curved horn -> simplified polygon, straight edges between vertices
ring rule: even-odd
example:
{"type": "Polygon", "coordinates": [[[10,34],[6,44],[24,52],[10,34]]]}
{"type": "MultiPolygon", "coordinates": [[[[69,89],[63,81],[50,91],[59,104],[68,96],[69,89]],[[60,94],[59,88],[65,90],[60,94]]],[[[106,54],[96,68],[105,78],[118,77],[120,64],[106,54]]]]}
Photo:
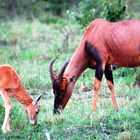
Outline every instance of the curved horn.
{"type": "Polygon", "coordinates": [[[63,74],[66,68],[69,63],[69,61],[65,62],[65,63],[62,68],[58,77],[57,82],[60,82],[62,79],[63,74]]]}
{"type": "Polygon", "coordinates": [[[53,68],[53,63],[54,63],[58,56],[56,57],[50,62],[49,69],[50,75],[52,82],[55,80],[54,73],[53,74],[53,70],[52,66],[53,68]]]}

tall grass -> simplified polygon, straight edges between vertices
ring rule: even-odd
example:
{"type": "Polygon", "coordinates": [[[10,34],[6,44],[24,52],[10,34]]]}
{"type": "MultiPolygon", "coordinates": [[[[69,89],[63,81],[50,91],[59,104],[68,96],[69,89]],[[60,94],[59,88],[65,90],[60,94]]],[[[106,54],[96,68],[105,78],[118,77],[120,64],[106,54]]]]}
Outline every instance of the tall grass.
{"type": "MultiPolygon", "coordinates": [[[[48,68],[50,60],[57,55],[60,55],[54,66],[55,72],[58,73],[64,62],[70,58],[78,45],[83,34],[78,29],[77,25],[67,25],[69,37],[67,48],[64,48],[63,43],[65,37],[62,31],[62,26],[58,24],[50,25],[42,24],[36,20],[32,22],[17,20],[10,22],[1,22],[0,36],[0,65],[11,65],[16,70],[20,77],[23,84],[29,93],[34,97],[41,93],[45,92],[42,99],[41,105],[41,109],[37,126],[34,127],[30,125],[22,106],[13,99],[13,106],[10,118],[11,118],[11,131],[7,135],[7,140],[25,139],[32,140],[45,139],[45,132],[48,131],[51,139],[65,139],[75,140],[96,139],[115,139],[119,140],[126,139],[140,139],[140,96],[140,90],[138,86],[134,84],[136,76],[140,74],[140,68],[134,69],[117,69],[114,73],[114,77],[116,94],[119,105],[119,112],[114,112],[108,89],[104,78],[103,80],[96,112],[93,112],[91,108],[93,92],[92,93],[93,83],[94,71],[89,69],[85,71],[83,75],[79,78],[72,96],[62,114],[54,117],[52,113],[53,107],[53,95],[51,89],[51,82],[49,76],[48,68]],[[82,83],[89,88],[89,92],[81,93],[80,90],[82,83]]],[[[3,100],[0,97],[0,125],[2,125],[4,117],[3,100]]],[[[0,131],[0,139],[3,139],[2,131],[0,131]]]]}

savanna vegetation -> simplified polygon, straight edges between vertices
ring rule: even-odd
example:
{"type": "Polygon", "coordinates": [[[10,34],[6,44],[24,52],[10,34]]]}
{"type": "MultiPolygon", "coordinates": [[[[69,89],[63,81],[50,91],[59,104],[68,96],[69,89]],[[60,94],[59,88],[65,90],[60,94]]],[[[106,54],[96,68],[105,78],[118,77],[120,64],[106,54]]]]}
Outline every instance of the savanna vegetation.
{"type": "MultiPolygon", "coordinates": [[[[71,58],[72,55],[80,42],[84,30],[91,20],[99,17],[114,21],[125,19],[140,19],[140,12],[139,8],[140,4],[140,0],[126,0],[99,0],[81,0],[83,1],[75,0],[68,1],[60,0],[36,0],[32,1],[28,0],[0,0],[0,65],[11,65],[18,73],[22,82],[28,93],[35,97],[42,93],[43,95],[41,102],[41,110],[38,117],[38,123],[35,127],[30,125],[22,106],[12,98],[13,106],[10,117],[11,127],[11,132],[5,135],[7,140],[45,140],[46,138],[45,133],[47,132],[52,140],[91,140],[95,139],[100,140],[140,140],[140,67],[127,69],[128,68],[118,68],[113,72],[115,85],[116,95],[119,106],[119,112],[114,111],[108,88],[104,78],[100,89],[99,100],[97,106],[97,111],[93,112],[91,107],[93,95],[93,84],[94,70],[88,69],[82,75],[79,79],[73,92],[73,94],[62,114],[53,116],[53,95],[51,87],[51,82],[48,69],[49,63],[54,57],[58,55],[58,58],[54,66],[55,72],[58,73],[65,61],[71,58]]],[[[2,126],[4,115],[4,110],[2,98],[0,96],[0,126],[2,126]]],[[[4,135],[0,129],[0,139],[4,139],[4,135]]]]}

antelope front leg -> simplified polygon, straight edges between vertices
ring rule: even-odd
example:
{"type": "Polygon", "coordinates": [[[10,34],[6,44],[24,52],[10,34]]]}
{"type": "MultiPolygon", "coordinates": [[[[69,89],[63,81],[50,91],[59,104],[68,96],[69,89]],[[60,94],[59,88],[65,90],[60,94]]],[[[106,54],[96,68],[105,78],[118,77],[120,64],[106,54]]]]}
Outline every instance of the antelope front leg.
{"type": "Polygon", "coordinates": [[[113,102],[113,104],[115,111],[118,111],[118,105],[116,100],[114,86],[113,77],[112,70],[110,65],[106,65],[105,70],[105,75],[107,83],[111,93],[111,97],[113,102]]]}
{"type": "Polygon", "coordinates": [[[10,131],[10,124],[9,119],[10,113],[12,106],[12,102],[11,104],[10,98],[5,91],[1,92],[3,91],[0,91],[2,97],[4,101],[5,111],[5,116],[4,121],[2,127],[2,129],[3,133],[7,133],[7,131],[10,131]]]}
{"type": "Polygon", "coordinates": [[[92,108],[95,112],[96,109],[96,106],[98,98],[98,94],[100,87],[103,74],[103,70],[102,65],[97,65],[97,67],[95,73],[94,87],[94,96],[93,101],[92,108]]]}
{"type": "Polygon", "coordinates": [[[8,132],[9,130],[10,132],[10,114],[11,108],[10,106],[9,116],[7,120],[6,128],[8,132]]]}
{"type": "Polygon", "coordinates": [[[5,107],[5,116],[4,121],[2,127],[3,132],[6,133],[9,131],[10,131],[9,117],[11,108],[11,106],[6,104],[5,107]]]}

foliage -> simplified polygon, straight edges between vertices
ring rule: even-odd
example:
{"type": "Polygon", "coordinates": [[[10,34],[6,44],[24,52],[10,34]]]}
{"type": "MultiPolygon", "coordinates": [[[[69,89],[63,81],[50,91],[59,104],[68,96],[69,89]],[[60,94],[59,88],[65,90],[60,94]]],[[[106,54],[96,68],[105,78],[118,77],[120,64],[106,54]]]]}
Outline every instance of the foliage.
{"type": "Polygon", "coordinates": [[[83,28],[85,28],[89,23],[91,21],[96,18],[103,17],[101,18],[106,18],[111,21],[116,21],[116,19],[123,19],[126,15],[128,19],[129,18],[137,19],[140,17],[139,14],[139,0],[135,0],[135,1],[131,0],[127,0],[126,2],[123,0],[99,0],[101,1],[95,0],[67,0],[0,0],[0,19],[12,19],[16,17],[24,18],[27,19],[32,20],[35,18],[39,19],[42,22],[49,23],[51,22],[56,23],[59,18],[63,18],[66,17],[66,11],[71,11],[72,6],[75,12],[71,12],[69,13],[74,13],[76,20],[81,26],[83,28]],[[78,2],[79,4],[79,9],[78,6],[78,2]],[[111,18],[113,19],[108,19],[111,18]]]}
{"type": "Polygon", "coordinates": [[[100,16],[103,6],[102,8],[102,0],[101,1],[95,0],[96,1],[90,0],[82,0],[79,4],[79,9],[80,13],[76,14],[78,13],[75,13],[75,18],[76,20],[80,25],[82,29],[86,28],[89,23],[97,17],[100,16]]]}
{"type": "Polygon", "coordinates": [[[63,11],[69,8],[72,3],[72,0],[67,1],[65,0],[47,0],[47,8],[46,9],[47,11],[51,11],[51,13],[58,16],[62,16],[63,15],[63,11]]]}
{"type": "Polygon", "coordinates": [[[124,1],[125,0],[107,0],[104,2],[104,6],[105,8],[103,13],[103,17],[104,17],[109,21],[113,22],[125,19],[126,13],[126,5],[124,1]]]}
{"type": "Polygon", "coordinates": [[[58,16],[61,17],[59,16],[63,17],[64,15],[64,11],[69,8],[72,4],[72,1],[70,0],[69,1],[63,0],[0,0],[0,19],[7,19],[15,17],[20,17],[32,20],[32,19],[37,18],[42,20],[40,21],[47,22],[56,22],[57,19],[58,21],[58,16]]]}
{"type": "Polygon", "coordinates": [[[125,19],[126,15],[126,5],[124,1],[125,0],[106,0],[102,1],[104,0],[99,1],[87,0],[82,0],[79,4],[80,16],[79,14],[75,14],[75,18],[76,20],[80,25],[82,29],[86,28],[89,24],[90,22],[96,18],[100,18],[101,17],[107,19],[109,21],[116,21],[125,19]]]}

